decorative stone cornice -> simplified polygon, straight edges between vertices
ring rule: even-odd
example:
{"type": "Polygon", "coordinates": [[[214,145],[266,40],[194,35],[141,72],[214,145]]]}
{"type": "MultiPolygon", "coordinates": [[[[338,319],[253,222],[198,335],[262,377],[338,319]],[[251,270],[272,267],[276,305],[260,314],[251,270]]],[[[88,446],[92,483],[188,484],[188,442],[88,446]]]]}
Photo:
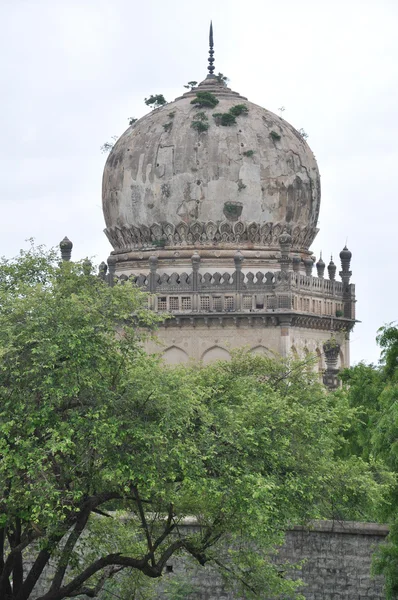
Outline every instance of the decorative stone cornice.
{"type": "Polygon", "coordinates": [[[292,239],[291,246],[294,251],[307,251],[319,230],[313,226],[303,226],[296,224],[288,224],[283,222],[275,223],[270,222],[264,223],[238,221],[232,224],[226,221],[219,222],[209,221],[205,222],[195,221],[189,225],[182,221],[176,225],[168,222],[155,223],[149,227],[145,225],[109,228],[104,230],[110,242],[114,248],[114,254],[124,253],[134,249],[209,246],[219,245],[224,246],[246,247],[250,248],[254,246],[273,248],[279,248],[279,238],[283,232],[288,232],[292,239]]]}
{"type": "Polygon", "coordinates": [[[301,314],[294,311],[284,311],[272,312],[268,311],[266,312],[260,312],[206,313],[202,312],[192,313],[175,313],[170,317],[169,313],[166,320],[160,326],[165,328],[182,327],[195,327],[199,326],[212,327],[275,327],[285,324],[287,319],[291,327],[319,330],[330,332],[331,328],[336,332],[347,333],[352,330],[355,324],[354,320],[331,318],[327,316],[301,314]]]}

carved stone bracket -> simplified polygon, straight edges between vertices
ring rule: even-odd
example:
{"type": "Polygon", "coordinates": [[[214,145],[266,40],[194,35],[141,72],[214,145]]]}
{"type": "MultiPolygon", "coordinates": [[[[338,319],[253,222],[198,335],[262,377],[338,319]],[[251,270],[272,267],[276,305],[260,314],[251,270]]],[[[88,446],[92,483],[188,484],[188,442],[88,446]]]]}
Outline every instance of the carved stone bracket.
{"type": "Polygon", "coordinates": [[[312,226],[302,226],[297,224],[277,223],[262,223],[239,221],[233,224],[226,221],[218,222],[209,221],[205,222],[196,221],[188,225],[182,221],[176,225],[167,222],[155,223],[149,227],[144,225],[125,227],[117,227],[105,229],[107,237],[117,253],[148,247],[158,248],[203,245],[228,244],[236,246],[259,245],[257,246],[279,247],[279,238],[283,232],[288,232],[292,238],[292,248],[296,250],[308,249],[319,230],[312,226]]]}

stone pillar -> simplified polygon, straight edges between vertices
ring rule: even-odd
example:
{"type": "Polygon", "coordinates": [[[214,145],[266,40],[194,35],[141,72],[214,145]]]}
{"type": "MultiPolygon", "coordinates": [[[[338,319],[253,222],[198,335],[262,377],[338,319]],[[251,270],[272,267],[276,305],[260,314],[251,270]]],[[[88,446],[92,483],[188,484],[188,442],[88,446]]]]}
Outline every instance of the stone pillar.
{"type": "Polygon", "coordinates": [[[151,295],[149,299],[149,304],[152,310],[156,310],[156,298],[155,293],[156,295],[157,280],[156,282],[157,276],[158,258],[155,254],[149,257],[149,265],[150,269],[149,278],[149,291],[151,295]]]}
{"type": "Polygon", "coordinates": [[[279,243],[281,251],[280,263],[281,271],[289,271],[291,261],[290,256],[290,251],[292,243],[292,238],[289,233],[285,229],[279,237],[279,243]]]}
{"type": "Polygon", "coordinates": [[[292,260],[293,270],[295,272],[299,272],[300,270],[301,261],[301,257],[299,256],[294,256],[292,260]]]}
{"type": "Polygon", "coordinates": [[[149,292],[152,294],[156,293],[156,275],[158,263],[158,258],[156,255],[152,255],[149,259],[150,272],[149,277],[149,292]]]}
{"type": "Polygon", "coordinates": [[[323,375],[323,382],[325,386],[332,390],[338,388],[340,384],[337,376],[339,371],[337,367],[337,363],[340,350],[340,345],[333,338],[323,344],[323,348],[326,364],[326,369],[323,375]]]}
{"type": "Polygon", "coordinates": [[[236,301],[236,306],[235,310],[240,311],[242,307],[242,296],[241,292],[242,284],[242,265],[244,258],[241,252],[237,250],[234,256],[235,270],[235,279],[236,301]]]}
{"type": "Polygon", "coordinates": [[[199,276],[200,260],[201,262],[200,256],[196,250],[191,258],[192,268],[192,295],[193,293],[192,302],[192,309],[197,312],[199,309],[198,298],[199,276]]]}
{"type": "Polygon", "coordinates": [[[106,280],[106,276],[108,268],[105,262],[103,261],[102,261],[98,269],[98,277],[104,281],[106,280]]]}
{"type": "Polygon", "coordinates": [[[108,284],[112,287],[114,286],[115,280],[116,261],[117,259],[113,256],[109,256],[108,259],[108,284]]]}
{"type": "Polygon", "coordinates": [[[279,322],[281,333],[280,352],[281,356],[285,358],[289,356],[291,347],[291,338],[290,329],[292,320],[292,316],[279,315],[279,322]]]}

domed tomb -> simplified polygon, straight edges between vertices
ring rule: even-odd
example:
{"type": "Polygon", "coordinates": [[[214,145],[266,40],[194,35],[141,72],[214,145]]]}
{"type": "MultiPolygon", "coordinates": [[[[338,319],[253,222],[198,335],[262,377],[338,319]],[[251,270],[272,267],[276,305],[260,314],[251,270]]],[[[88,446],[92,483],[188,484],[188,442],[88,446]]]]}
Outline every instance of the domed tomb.
{"type": "Polygon", "coordinates": [[[285,229],[292,235],[292,251],[306,254],[317,232],[316,226],[320,207],[320,176],[314,156],[302,135],[283,119],[234,92],[210,74],[200,85],[174,101],[154,110],[133,124],[117,141],[107,160],[103,177],[103,209],[107,228],[106,233],[116,254],[148,250],[163,249],[163,256],[170,250],[199,246],[203,248],[228,247],[279,251],[278,238],[285,229]],[[202,106],[192,103],[200,92],[210,92],[218,101],[215,107],[202,106]]]}

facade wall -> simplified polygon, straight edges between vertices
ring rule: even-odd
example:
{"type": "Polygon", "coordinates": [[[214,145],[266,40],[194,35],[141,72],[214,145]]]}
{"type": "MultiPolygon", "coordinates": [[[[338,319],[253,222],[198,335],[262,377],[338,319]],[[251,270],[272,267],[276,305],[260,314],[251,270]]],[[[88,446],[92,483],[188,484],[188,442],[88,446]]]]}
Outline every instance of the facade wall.
{"type": "MultiPolygon", "coordinates": [[[[316,367],[320,371],[325,368],[322,345],[331,335],[326,331],[311,329],[275,326],[260,326],[255,324],[251,327],[243,327],[230,323],[223,326],[211,324],[205,325],[174,327],[161,327],[157,333],[157,341],[152,340],[146,343],[146,350],[150,353],[162,353],[167,364],[176,364],[202,360],[206,363],[218,360],[228,360],[233,349],[244,348],[251,352],[280,356],[287,356],[292,355],[302,359],[309,355],[318,356],[318,363],[316,367]]],[[[349,342],[341,338],[342,347],[338,366],[349,366],[349,342]]]]}

